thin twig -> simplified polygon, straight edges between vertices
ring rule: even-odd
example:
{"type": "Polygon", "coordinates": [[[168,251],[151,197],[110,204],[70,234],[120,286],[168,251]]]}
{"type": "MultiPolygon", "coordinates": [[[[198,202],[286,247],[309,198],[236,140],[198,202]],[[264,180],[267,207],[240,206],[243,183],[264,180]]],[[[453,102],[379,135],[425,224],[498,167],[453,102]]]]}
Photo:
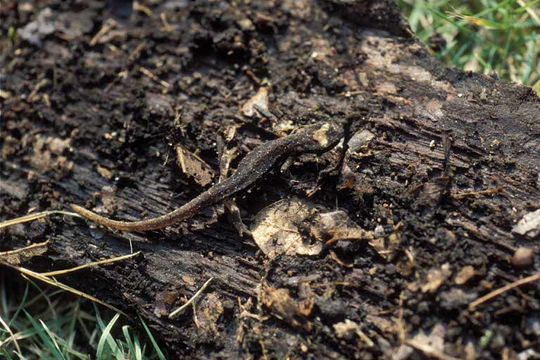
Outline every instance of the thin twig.
{"type": "Polygon", "coordinates": [[[405,343],[410,346],[430,357],[435,358],[439,360],[458,360],[460,359],[445,354],[443,353],[426,343],[421,342],[413,339],[408,339],[405,343]]]}
{"type": "Polygon", "coordinates": [[[469,197],[484,196],[484,195],[488,196],[497,194],[501,192],[501,188],[488,188],[490,189],[464,191],[452,193],[451,196],[455,199],[463,199],[467,197],[469,197]]]}
{"type": "Polygon", "coordinates": [[[41,275],[50,277],[51,276],[55,276],[62,275],[77,271],[83,269],[93,267],[99,265],[107,264],[127,259],[138,255],[142,252],[138,250],[138,252],[126,255],[116,257],[92,262],[71,268],[66,269],[40,273],[41,275]]]}
{"type": "Polygon", "coordinates": [[[6,227],[14,225],[21,223],[28,222],[47,217],[51,215],[59,214],[82,218],[79,214],[72,212],[57,210],[47,211],[29,214],[21,217],[0,222],[0,229],[6,227]]]}
{"type": "Polygon", "coordinates": [[[115,307],[100,300],[90,295],[80,291],[67,285],[60,282],[53,278],[50,278],[39,273],[30,270],[23,267],[16,266],[8,263],[4,261],[0,260],[0,264],[15,270],[22,274],[41,281],[53,286],[57,287],[61,289],[99,304],[104,306],[129,318],[125,313],[115,307]]]}
{"type": "Polygon", "coordinates": [[[28,246],[21,248],[4,252],[0,252],[0,259],[12,264],[17,265],[35,256],[45,253],[48,249],[49,240],[39,243],[32,244],[28,246]]]}
{"type": "Polygon", "coordinates": [[[101,28],[90,41],[90,46],[95,46],[105,35],[107,33],[111,30],[116,26],[116,22],[114,20],[110,19],[105,22],[101,28]]]}
{"type": "MultiPolygon", "coordinates": [[[[14,333],[13,333],[8,324],[4,321],[2,317],[0,315],[0,323],[9,334],[10,335],[8,339],[12,341],[20,355],[22,352],[14,333]]],[[[2,345],[6,342],[2,342],[1,344],[0,342],[0,347],[1,349],[2,345]]]]}
{"type": "Polygon", "coordinates": [[[168,319],[172,319],[179,315],[183,313],[188,306],[195,301],[208,286],[210,283],[214,278],[212,276],[211,278],[207,280],[197,292],[183,305],[169,314],[168,319]]]}
{"type": "Polygon", "coordinates": [[[139,71],[144,75],[151,79],[152,80],[158,83],[162,86],[167,90],[172,86],[167,82],[161,79],[156,75],[149,70],[143,67],[139,67],[139,71]]]}
{"type": "Polygon", "coordinates": [[[506,285],[487,294],[483,296],[469,304],[469,310],[473,310],[480,305],[514,288],[530,283],[540,280],[540,272],[518,280],[506,285]]]}

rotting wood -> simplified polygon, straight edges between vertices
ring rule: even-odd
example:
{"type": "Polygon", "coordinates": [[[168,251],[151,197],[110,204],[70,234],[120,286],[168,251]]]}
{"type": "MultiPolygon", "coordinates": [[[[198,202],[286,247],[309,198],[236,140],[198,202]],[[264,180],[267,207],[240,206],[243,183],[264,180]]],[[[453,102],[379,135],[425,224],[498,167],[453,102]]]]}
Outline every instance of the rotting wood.
{"type": "MultiPolygon", "coordinates": [[[[143,257],[92,271],[92,277],[75,274],[64,280],[131,314],[140,314],[166,345],[171,358],[293,356],[378,358],[390,355],[421,326],[445,325],[454,335],[445,339],[449,356],[464,357],[463,338],[472,339],[477,355],[489,358],[501,353],[495,345],[477,346],[486,329],[502,334],[503,346],[517,353],[524,350],[523,340],[535,337],[526,326],[540,299],[537,283],[521,289],[525,295],[505,293],[477,310],[479,317],[471,316],[466,295],[486,294],[486,288],[501,288],[510,282],[495,271],[501,267],[515,278],[526,278],[533,269],[517,270],[508,265],[514,249],[527,245],[539,253],[539,244],[511,232],[516,221],[540,207],[540,102],[532,90],[489,77],[444,68],[412,37],[390,1],[351,2],[305,0],[207,3],[198,1],[173,10],[159,4],[151,6],[152,16],[135,12],[127,23],[109,21],[104,2],[89,1],[70,8],[86,7],[91,12],[92,30],[68,43],[53,34],[45,35],[41,49],[22,43],[2,54],[2,94],[0,207],[3,219],[18,217],[32,208],[66,210],[66,204],[83,202],[113,216],[133,219],[169,212],[203,190],[179,173],[172,161],[162,165],[179,143],[217,169],[216,135],[234,126],[240,158],[260,143],[273,139],[272,119],[242,117],[240,109],[263,85],[271,88],[269,106],[282,120],[304,125],[311,120],[351,119],[352,132],[366,128],[375,136],[368,145],[369,156],[348,156],[344,165],[352,177],[352,184],[339,192],[330,178],[310,200],[331,207],[337,205],[366,230],[383,232],[399,223],[403,224],[397,256],[388,263],[366,245],[355,241],[331,250],[351,269],[338,266],[327,251],[316,258],[282,257],[267,264],[250,239],[242,239],[224,218],[216,218],[212,210],[164,232],[144,234],[113,234],[72,218],[59,219],[2,229],[4,251],[26,245],[28,240],[50,240],[51,256],[24,265],[31,269],[47,262],[77,265],[129,252],[128,239],[143,257]],[[190,298],[208,277],[215,277],[212,287],[225,312],[216,324],[217,334],[202,331],[184,315],[173,321],[155,315],[161,294],[172,292],[190,298]],[[309,320],[314,331],[298,331],[263,307],[255,318],[242,316],[241,304],[256,303],[263,274],[270,287],[288,290],[295,302],[309,282],[315,309],[309,320]],[[415,291],[413,282],[448,262],[454,274],[466,265],[474,265],[475,279],[459,286],[447,281],[433,295],[415,291]],[[354,339],[339,339],[332,331],[334,324],[347,319],[359,324],[376,346],[367,348],[354,339]],[[48,101],[28,102],[28,96],[45,79],[48,101]],[[515,304],[512,323],[494,315],[507,301],[515,304]],[[452,135],[449,175],[444,173],[444,136],[452,135]],[[70,146],[60,150],[41,140],[70,138],[70,146]],[[451,196],[500,188],[490,196],[451,196]],[[50,161],[36,169],[41,151],[50,153],[50,161]],[[136,71],[140,68],[152,69],[155,80],[136,71]],[[99,175],[98,165],[111,171],[111,179],[99,175]],[[168,30],[164,32],[161,13],[166,15],[168,30]],[[444,175],[449,177],[445,185],[435,180],[444,175]],[[380,313],[378,321],[366,316],[380,313]]],[[[296,160],[285,175],[277,171],[236,200],[248,220],[261,208],[291,195],[303,196],[316,186],[320,160],[307,156],[296,160]]],[[[32,19],[9,18],[5,24],[20,28],[32,19]]],[[[57,4],[54,13],[71,7],[57,4]]],[[[47,5],[35,2],[35,13],[47,5]]]]}

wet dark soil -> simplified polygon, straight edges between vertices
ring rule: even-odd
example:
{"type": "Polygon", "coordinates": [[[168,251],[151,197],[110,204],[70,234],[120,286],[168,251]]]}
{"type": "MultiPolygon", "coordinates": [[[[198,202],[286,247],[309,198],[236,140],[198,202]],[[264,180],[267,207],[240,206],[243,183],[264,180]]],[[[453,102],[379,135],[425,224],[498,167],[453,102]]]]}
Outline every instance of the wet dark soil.
{"type": "Polygon", "coordinates": [[[218,174],[219,164],[218,143],[225,141],[239,153],[232,166],[253,147],[278,137],[279,129],[318,121],[347,120],[359,146],[350,146],[341,169],[317,181],[327,159],[308,156],[298,158],[286,173],[277,169],[236,200],[247,225],[261,208],[294,195],[326,208],[343,210],[357,226],[377,234],[379,242],[342,241],[314,256],[281,256],[269,261],[249,237],[240,237],[223,208],[209,209],[190,220],[169,229],[141,234],[115,233],[77,219],[58,217],[1,230],[1,250],[12,249],[48,239],[51,245],[47,254],[24,265],[35,270],[56,269],[129,253],[130,247],[143,253],[134,259],[67,277],[65,282],[133,315],[141,315],[166,346],[169,358],[439,358],[524,359],[540,352],[540,281],[514,288],[474,307],[470,304],[487,293],[539,272],[540,252],[538,233],[517,234],[515,224],[540,207],[540,101],[531,89],[490,77],[445,68],[412,36],[391,1],[140,1],[133,11],[121,1],[3,1],[0,10],[1,28],[0,215],[2,220],[39,210],[67,209],[69,203],[79,203],[115,218],[132,219],[169,212],[206,188],[180,170],[176,160],[178,145],[196,155],[218,174]],[[242,106],[263,87],[269,89],[269,108],[276,118],[242,113],[242,106]],[[196,308],[171,321],[162,315],[186,302],[209,277],[215,278],[196,308]],[[518,247],[533,249],[533,264],[524,266],[511,259],[518,247]]]}

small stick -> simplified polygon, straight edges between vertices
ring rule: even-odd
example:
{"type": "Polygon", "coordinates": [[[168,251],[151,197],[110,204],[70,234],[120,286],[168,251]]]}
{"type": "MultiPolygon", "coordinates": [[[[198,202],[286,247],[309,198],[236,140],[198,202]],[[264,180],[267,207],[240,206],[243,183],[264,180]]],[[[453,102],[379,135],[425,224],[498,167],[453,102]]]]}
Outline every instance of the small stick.
{"type": "Polygon", "coordinates": [[[39,273],[30,270],[26,268],[13,265],[6,262],[0,259],[0,265],[2,265],[15,270],[19,272],[23,277],[25,276],[33,278],[63,290],[99,304],[104,306],[110,309],[123,315],[129,319],[130,317],[122,311],[111,305],[91,295],[87,294],[67,285],[62,283],[58,281],[54,278],[50,278],[39,273]]]}
{"type": "Polygon", "coordinates": [[[160,20],[162,21],[163,27],[162,26],[163,31],[168,32],[170,32],[174,30],[174,26],[173,28],[168,22],[166,15],[166,13],[162,12],[164,13],[160,13],[160,20]]]}
{"type": "Polygon", "coordinates": [[[167,82],[161,79],[156,75],[149,70],[143,67],[139,67],[139,71],[146,76],[152,80],[158,83],[166,89],[169,89],[171,85],[167,82]]]}
{"type": "Polygon", "coordinates": [[[480,305],[514,288],[530,283],[540,280],[540,272],[521,279],[506,285],[487,294],[483,296],[469,304],[469,310],[473,310],[480,305]]]}
{"type": "Polygon", "coordinates": [[[353,265],[345,262],[339,258],[337,254],[332,250],[330,250],[330,255],[333,260],[340,265],[347,268],[353,268],[353,265]]]}
{"type": "Polygon", "coordinates": [[[212,276],[211,278],[207,280],[197,292],[183,305],[169,314],[168,319],[172,319],[179,315],[183,313],[187,307],[191,305],[201,294],[208,286],[210,283],[214,278],[212,276]]]}
{"type": "Polygon", "coordinates": [[[153,17],[153,13],[151,9],[146,6],[141,4],[137,1],[134,1],[133,4],[133,10],[144,14],[149,17],[153,17]]]}
{"type": "Polygon", "coordinates": [[[33,90],[29,96],[28,95],[28,100],[32,102],[34,101],[38,92],[42,89],[48,85],[49,85],[50,82],[47,78],[43,79],[36,84],[33,90]]]}
{"type": "Polygon", "coordinates": [[[91,46],[95,46],[104,36],[107,33],[111,30],[116,26],[116,22],[114,20],[110,19],[105,22],[102,27],[95,35],[90,41],[89,45],[91,46]]]}
{"type": "Polygon", "coordinates": [[[18,265],[23,262],[35,256],[41,255],[48,250],[49,239],[47,241],[39,243],[32,244],[28,246],[21,248],[4,252],[0,252],[0,259],[14,265],[18,265]]]}
{"type": "Polygon", "coordinates": [[[0,343],[0,349],[6,342],[11,340],[16,348],[19,354],[22,354],[22,352],[14,333],[13,333],[8,324],[4,321],[2,317],[0,317],[0,323],[9,334],[10,335],[9,338],[4,341],[0,343]]]}
{"type": "Polygon", "coordinates": [[[420,351],[429,357],[431,357],[435,358],[439,360],[460,360],[456,358],[445,354],[439,351],[430,345],[426,343],[421,342],[414,339],[410,339],[406,341],[406,344],[420,351]]]}
{"type": "Polygon", "coordinates": [[[360,241],[373,240],[375,237],[371,231],[359,230],[355,230],[349,231],[339,231],[334,234],[332,238],[326,241],[325,245],[329,247],[335,245],[339,241],[360,241]]]}
{"type": "Polygon", "coordinates": [[[486,195],[486,196],[493,195],[497,194],[501,192],[501,189],[497,188],[490,188],[488,189],[480,190],[476,191],[472,190],[473,191],[464,191],[452,193],[451,196],[456,199],[462,199],[470,196],[471,197],[486,195]]]}
{"type": "Polygon", "coordinates": [[[0,229],[6,227],[14,225],[21,223],[33,221],[42,218],[52,215],[57,214],[72,216],[82,218],[82,216],[76,213],[72,212],[62,211],[59,210],[55,211],[46,211],[35,213],[30,214],[20,217],[0,222],[0,229]]]}
{"type": "Polygon", "coordinates": [[[107,264],[112,263],[130,258],[138,255],[142,252],[138,250],[138,252],[112,258],[96,261],[84,264],[76,267],[48,272],[40,273],[41,275],[49,277],[54,276],[62,275],[77,271],[83,269],[93,267],[99,265],[107,264]]]}

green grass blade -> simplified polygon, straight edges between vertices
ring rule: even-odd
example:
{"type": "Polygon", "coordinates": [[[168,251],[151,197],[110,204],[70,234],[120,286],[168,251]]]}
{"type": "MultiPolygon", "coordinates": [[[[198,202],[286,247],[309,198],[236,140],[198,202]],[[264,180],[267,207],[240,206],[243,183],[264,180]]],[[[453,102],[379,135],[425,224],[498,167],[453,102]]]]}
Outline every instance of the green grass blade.
{"type": "Polygon", "coordinates": [[[63,350],[64,349],[61,349],[59,344],[54,333],[52,332],[43,320],[40,319],[39,322],[49,337],[51,341],[55,347],[62,356],[63,359],[68,359],[69,357],[68,355],[66,358],[66,355],[63,350]]]}
{"type": "Polygon", "coordinates": [[[147,335],[150,340],[159,360],[166,360],[166,358],[156,341],[152,334],[150,330],[141,317],[140,320],[144,328],[147,335]]]}
{"type": "Polygon", "coordinates": [[[99,326],[102,328],[102,332],[96,351],[96,359],[101,360],[110,359],[112,355],[117,353],[118,347],[116,343],[112,337],[110,333],[116,322],[119,318],[121,314],[116,314],[110,322],[105,326],[100,317],[97,317],[99,326]],[[108,348],[105,346],[108,345],[108,348]],[[109,352],[106,351],[109,350],[109,352]]]}
{"type": "Polygon", "coordinates": [[[128,349],[130,355],[130,359],[137,360],[143,360],[142,352],[141,350],[140,343],[136,334],[131,335],[130,331],[130,327],[126,325],[122,327],[122,330],[128,349]]]}
{"type": "Polygon", "coordinates": [[[17,309],[11,318],[8,324],[10,326],[11,326],[13,322],[17,320],[18,316],[22,310],[23,310],[26,305],[27,300],[29,291],[29,285],[27,282],[26,284],[23,296],[17,308],[17,309]]]}
{"type": "Polygon", "coordinates": [[[41,326],[45,324],[43,322],[39,323],[25,310],[23,310],[27,318],[31,323],[37,334],[45,346],[48,351],[53,355],[54,359],[62,360],[66,360],[63,354],[61,353],[59,348],[54,339],[49,336],[49,332],[45,330],[43,326],[41,326]]]}

